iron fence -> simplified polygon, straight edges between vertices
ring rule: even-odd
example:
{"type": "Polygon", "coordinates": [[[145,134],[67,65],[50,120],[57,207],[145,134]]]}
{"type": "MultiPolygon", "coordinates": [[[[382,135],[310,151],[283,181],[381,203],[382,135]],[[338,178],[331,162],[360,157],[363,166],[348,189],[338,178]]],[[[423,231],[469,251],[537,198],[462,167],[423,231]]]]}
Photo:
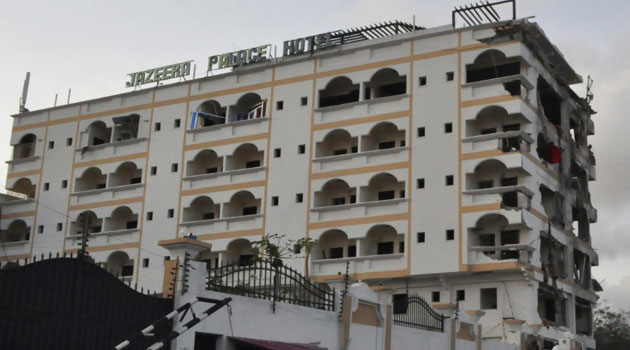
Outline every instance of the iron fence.
{"type": "Polygon", "coordinates": [[[305,277],[290,267],[267,260],[256,260],[246,263],[236,263],[217,267],[209,270],[207,289],[219,292],[273,301],[274,311],[276,301],[331,311],[335,310],[335,290],[330,288],[326,285],[319,284],[305,277]]]}
{"type": "Polygon", "coordinates": [[[444,319],[447,318],[436,311],[419,295],[405,297],[406,300],[398,300],[394,305],[394,324],[402,326],[410,327],[442,332],[444,331],[444,319]]]}

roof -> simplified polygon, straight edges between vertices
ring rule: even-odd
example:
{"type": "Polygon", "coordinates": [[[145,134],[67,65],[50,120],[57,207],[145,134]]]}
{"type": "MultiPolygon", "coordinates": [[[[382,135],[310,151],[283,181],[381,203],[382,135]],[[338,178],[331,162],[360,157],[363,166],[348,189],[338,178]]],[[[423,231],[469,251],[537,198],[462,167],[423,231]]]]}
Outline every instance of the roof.
{"type": "Polygon", "coordinates": [[[228,338],[240,344],[250,346],[246,349],[255,350],[327,350],[327,348],[323,348],[315,345],[310,344],[290,343],[246,338],[238,337],[230,337],[228,338]]]}

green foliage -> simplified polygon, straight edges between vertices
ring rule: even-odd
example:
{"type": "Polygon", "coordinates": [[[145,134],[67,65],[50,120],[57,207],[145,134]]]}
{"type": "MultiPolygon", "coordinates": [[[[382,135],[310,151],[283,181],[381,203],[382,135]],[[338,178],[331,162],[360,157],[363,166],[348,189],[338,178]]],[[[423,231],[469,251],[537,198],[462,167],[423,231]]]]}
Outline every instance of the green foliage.
{"type": "Polygon", "coordinates": [[[263,254],[265,258],[269,259],[272,261],[289,257],[291,254],[291,249],[293,241],[289,240],[282,242],[287,235],[271,234],[267,234],[262,236],[261,240],[252,242],[252,246],[256,249],[254,250],[259,254],[263,254]]]}
{"type": "Polygon", "coordinates": [[[295,248],[304,251],[305,264],[304,269],[304,275],[309,277],[309,259],[312,249],[316,245],[318,241],[313,239],[309,237],[303,237],[296,241],[295,248]]]}
{"type": "Polygon", "coordinates": [[[615,350],[625,350],[630,349],[630,311],[621,310],[617,312],[611,310],[610,306],[604,306],[594,311],[594,336],[598,349],[615,350]]]}

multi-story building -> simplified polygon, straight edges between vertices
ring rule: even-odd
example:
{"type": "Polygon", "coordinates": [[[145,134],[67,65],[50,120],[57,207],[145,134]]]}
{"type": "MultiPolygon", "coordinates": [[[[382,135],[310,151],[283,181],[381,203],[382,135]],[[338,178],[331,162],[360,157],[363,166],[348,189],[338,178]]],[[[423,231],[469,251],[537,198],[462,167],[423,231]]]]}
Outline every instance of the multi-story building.
{"type": "MultiPolygon", "coordinates": [[[[191,233],[213,245],[212,265],[247,260],[252,253],[252,243],[267,233],[287,234],[286,240],[308,237],[318,240],[310,260],[310,277],[338,285],[346,272],[385,294],[419,293],[439,307],[457,304],[460,310],[483,310],[484,337],[504,338],[508,324],[524,322],[551,342],[569,331],[588,348],[594,348],[591,330],[592,307],[598,286],[589,269],[598,260],[590,240],[589,225],[597,219],[587,186],[595,177],[595,161],[586,138],[594,133],[591,107],[568,86],[582,81],[536,23],[519,19],[457,28],[451,25],[428,29],[397,23],[318,36],[329,45],[311,45],[311,51],[242,65],[224,73],[16,115],[10,142],[15,151],[10,161],[6,187],[11,191],[2,204],[3,261],[59,252],[77,252],[84,232],[89,233],[89,254],[108,269],[146,288],[161,289],[165,251],[157,242],[191,233]]],[[[305,260],[296,258],[286,262],[302,270],[305,260]]]]}

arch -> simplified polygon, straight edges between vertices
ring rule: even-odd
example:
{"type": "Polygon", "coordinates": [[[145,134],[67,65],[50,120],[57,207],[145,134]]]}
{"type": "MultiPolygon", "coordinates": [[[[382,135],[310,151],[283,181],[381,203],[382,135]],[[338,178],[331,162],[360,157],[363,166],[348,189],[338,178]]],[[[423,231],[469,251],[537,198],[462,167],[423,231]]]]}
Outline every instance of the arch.
{"type": "Polygon", "coordinates": [[[112,118],[115,124],[113,129],[112,140],[119,142],[132,139],[136,139],[138,136],[138,132],[140,116],[137,114],[129,114],[131,115],[120,116],[112,118]]]}
{"type": "Polygon", "coordinates": [[[35,135],[31,133],[23,135],[20,139],[19,142],[13,146],[13,160],[20,159],[29,158],[34,156],[36,141],[37,139],[35,135]]]}
{"type": "Polygon", "coordinates": [[[106,219],[105,224],[105,231],[113,231],[131,229],[136,229],[138,226],[138,214],[134,214],[130,208],[126,206],[120,206],[113,210],[110,217],[106,219]]]}
{"type": "Polygon", "coordinates": [[[393,175],[391,173],[383,172],[375,175],[370,179],[367,186],[362,186],[360,196],[362,202],[397,199],[401,198],[405,198],[405,181],[400,181],[393,175]]]}
{"type": "Polygon", "coordinates": [[[184,222],[208,220],[216,219],[220,217],[220,205],[215,203],[210,197],[206,196],[199,196],[194,199],[191,203],[189,207],[184,208],[183,219],[184,222]]]}
{"type": "Polygon", "coordinates": [[[103,222],[102,218],[98,218],[98,216],[92,211],[87,210],[80,213],[77,217],[76,221],[72,221],[70,225],[70,231],[69,235],[82,235],[87,229],[87,233],[98,233],[102,231],[103,222]]]}
{"type": "Polygon", "coordinates": [[[95,121],[89,125],[87,129],[88,141],[88,146],[94,146],[102,144],[111,143],[111,136],[112,130],[102,121],[95,121]]]}
{"type": "Polygon", "coordinates": [[[332,229],[324,232],[319,238],[316,246],[313,250],[313,260],[332,259],[356,256],[356,240],[349,240],[347,234],[343,231],[339,229],[332,229]]]}
{"type": "Polygon", "coordinates": [[[123,163],[118,166],[114,173],[110,174],[109,179],[109,183],[108,187],[112,187],[121,186],[132,184],[138,184],[142,182],[142,169],[138,169],[137,165],[133,162],[128,161],[123,163]]]}
{"type": "Polygon", "coordinates": [[[320,191],[315,192],[314,205],[315,208],[320,207],[340,205],[351,204],[356,202],[356,188],[351,188],[346,181],[336,178],[328,181],[323,185],[320,191]]]}
{"type": "Polygon", "coordinates": [[[404,147],[406,144],[405,130],[399,130],[395,124],[391,122],[380,122],[372,127],[368,134],[362,137],[361,148],[361,152],[376,150],[386,149],[398,147],[404,147]]]}
{"type": "Polygon", "coordinates": [[[361,246],[361,256],[378,255],[382,255],[400,253],[404,253],[404,235],[397,232],[395,228],[390,225],[384,224],[378,224],[371,227],[367,232],[363,243],[361,246]]]}
{"type": "Polygon", "coordinates": [[[471,190],[484,189],[498,187],[502,186],[507,172],[507,166],[502,161],[495,159],[486,159],[477,164],[472,174],[467,174],[466,189],[471,190]]]}
{"type": "Polygon", "coordinates": [[[260,207],[261,201],[254,196],[250,191],[245,190],[234,193],[227,204],[225,204],[225,217],[233,217],[251,215],[255,215],[260,213],[260,207]]]}
{"type": "Polygon", "coordinates": [[[75,192],[106,188],[107,175],[103,174],[101,170],[97,167],[91,167],[83,171],[82,176],[76,179],[75,188],[75,192]]]}
{"type": "Polygon", "coordinates": [[[204,149],[195,155],[192,161],[188,161],[187,166],[186,172],[187,176],[193,176],[197,175],[214,173],[218,173],[223,171],[223,157],[219,157],[216,152],[210,149],[204,149]]]}
{"type": "Polygon", "coordinates": [[[320,108],[337,105],[359,101],[359,95],[360,85],[352,83],[352,80],[344,76],[339,76],[334,78],[326,85],[325,89],[319,91],[319,106],[320,108]]]}
{"type": "Polygon", "coordinates": [[[227,107],[222,107],[220,103],[214,100],[205,100],[197,109],[197,117],[199,118],[197,122],[199,127],[205,127],[220,124],[224,124],[226,121],[227,107]]]}
{"type": "Polygon", "coordinates": [[[401,76],[395,69],[389,68],[384,68],[374,73],[370,80],[368,85],[367,83],[366,99],[370,99],[398,95],[406,93],[406,76],[401,76]]]}
{"type": "Polygon", "coordinates": [[[330,131],[325,135],[324,139],[316,144],[316,158],[340,155],[351,153],[358,153],[358,137],[353,137],[346,129],[335,129],[330,131]]]}
{"type": "Polygon", "coordinates": [[[224,255],[224,260],[226,264],[238,263],[240,265],[249,265],[253,262],[255,255],[255,251],[250,241],[243,238],[230,241],[227,246],[224,255]]]}
{"type": "Polygon", "coordinates": [[[10,190],[17,193],[21,194],[27,197],[28,198],[33,198],[35,197],[35,193],[36,185],[32,184],[31,180],[27,178],[22,178],[17,181],[14,184],[10,190]]]}
{"type": "MultiPolygon", "coordinates": [[[[517,229],[510,228],[508,219],[504,215],[493,213],[481,216],[475,223],[475,228],[469,236],[469,244],[472,246],[493,247],[498,246],[503,246],[511,244],[518,244],[520,241],[520,231],[517,229]]],[[[486,250],[482,253],[491,258],[500,260],[509,259],[515,259],[519,257],[519,251],[502,250],[498,251],[492,250],[486,250]]]]}
{"type": "Polygon", "coordinates": [[[231,122],[266,117],[266,100],[264,100],[256,93],[250,92],[243,95],[237,100],[236,104],[230,107],[230,112],[229,121],[231,122]]]}
{"type": "Polygon", "coordinates": [[[31,228],[26,224],[26,222],[20,219],[18,219],[11,222],[6,230],[0,232],[1,236],[2,242],[6,243],[13,242],[28,241],[30,238],[30,232],[31,228]]]}
{"type": "Polygon", "coordinates": [[[123,251],[113,251],[107,258],[106,266],[106,270],[117,276],[124,277],[128,277],[133,276],[133,270],[134,261],[130,259],[128,254],[123,251]]]}
{"type": "Polygon", "coordinates": [[[467,83],[520,74],[520,62],[518,57],[513,57],[507,58],[503,52],[495,49],[490,49],[483,52],[477,56],[472,64],[466,65],[466,79],[467,83]]]}
{"type": "Polygon", "coordinates": [[[501,106],[492,105],[486,107],[479,111],[473,120],[468,120],[466,123],[466,137],[490,134],[503,131],[503,126],[506,122],[508,118],[508,113],[506,109],[501,106]]]}
{"type": "Polygon", "coordinates": [[[238,146],[231,155],[227,157],[226,162],[226,170],[235,170],[249,168],[254,168],[262,166],[264,159],[264,151],[258,150],[257,146],[251,143],[246,143],[238,146]]]}

